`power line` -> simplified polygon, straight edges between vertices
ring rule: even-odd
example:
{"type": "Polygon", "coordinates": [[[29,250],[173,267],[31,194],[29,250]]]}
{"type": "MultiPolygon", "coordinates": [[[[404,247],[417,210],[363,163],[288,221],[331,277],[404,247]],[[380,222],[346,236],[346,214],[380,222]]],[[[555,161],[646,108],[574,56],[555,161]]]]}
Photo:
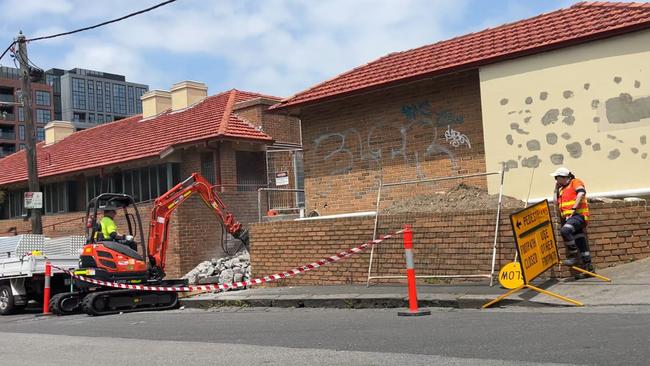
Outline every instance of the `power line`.
{"type": "Polygon", "coordinates": [[[57,34],[29,39],[25,40],[28,42],[37,41],[41,40],[54,38],[58,37],[72,34],[96,28],[113,23],[118,22],[136,15],[142,14],[176,1],[177,0],[168,0],[151,7],[114,19],[91,26],[57,34]]]}
{"type": "Polygon", "coordinates": [[[7,48],[0,56],[0,60],[4,57],[7,52],[16,44],[16,41],[13,41],[7,48]]]}
{"type": "MultiPolygon", "coordinates": [[[[71,31],[46,36],[38,37],[26,40],[26,42],[37,41],[41,40],[54,38],[59,37],[97,28],[102,26],[121,21],[134,16],[148,12],[171,3],[175,2],[177,0],[168,0],[151,7],[111,20],[104,22],[91,26],[78,29],[71,31]]],[[[4,57],[9,50],[18,42],[14,40],[0,56],[0,61],[4,57]]]]}

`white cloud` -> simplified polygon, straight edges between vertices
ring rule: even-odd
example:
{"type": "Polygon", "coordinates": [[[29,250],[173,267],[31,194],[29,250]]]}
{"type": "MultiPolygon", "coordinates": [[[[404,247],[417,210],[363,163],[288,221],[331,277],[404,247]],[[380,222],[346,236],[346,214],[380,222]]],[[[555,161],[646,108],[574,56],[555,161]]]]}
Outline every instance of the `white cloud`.
{"type": "Polygon", "coordinates": [[[66,14],[73,10],[74,6],[70,1],[64,0],[4,0],[0,5],[0,14],[3,14],[3,21],[11,20],[16,21],[28,20],[32,17],[44,14],[52,15],[61,14],[66,14]]]}
{"type": "MultiPolygon", "coordinates": [[[[209,85],[212,92],[218,87],[229,86],[283,96],[291,95],[314,84],[389,53],[417,47],[450,37],[469,9],[469,0],[450,1],[440,0],[326,0],[319,1],[289,0],[242,1],[228,0],[213,1],[180,0],[174,3],[128,20],[78,35],[59,38],[56,42],[44,40],[42,49],[47,49],[48,54],[39,60],[42,67],[80,67],[125,74],[128,79],[162,87],[167,83],[198,76],[183,75],[177,70],[198,69],[206,76],[202,79],[217,85],[209,85]],[[190,64],[171,70],[169,64],[177,60],[190,64]],[[151,54],[157,55],[154,59],[146,59],[151,54]]],[[[38,3],[60,3],[59,15],[37,18],[34,34],[75,28],[114,18],[159,2],[161,0],[140,1],[118,0],[113,1],[49,0],[38,3]]],[[[24,9],[37,7],[36,0],[21,1],[24,9]]],[[[0,37],[5,28],[0,25],[0,37]]],[[[20,0],[8,0],[15,4],[20,0]]]]}

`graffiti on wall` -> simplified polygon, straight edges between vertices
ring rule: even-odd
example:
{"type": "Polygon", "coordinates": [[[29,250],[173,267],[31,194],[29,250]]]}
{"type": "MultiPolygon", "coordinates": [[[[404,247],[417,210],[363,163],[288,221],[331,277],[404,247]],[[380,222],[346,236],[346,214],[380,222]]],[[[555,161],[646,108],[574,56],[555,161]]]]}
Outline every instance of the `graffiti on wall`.
{"type": "MultiPolygon", "coordinates": [[[[526,96],[523,101],[525,106],[513,109],[510,98],[501,98],[498,103],[503,109],[506,116],[511,120],[509,133],[504,136],[505,143],[517,150],[517,158],[502,162],[507,169],[528,168],[536,168],[545,160],[554,165],[563,165],[567,157],[578,159],[595,154],[599,157],[611,160],[615,160],[631,154],[641,159],[647,159],[647,135],[640,135],[636,141],[624,141],[616,136],[615,131],[624,128],[650,126],[650,97],[634,97],[635,92],[641,87],[641,81],[635,80],[628,85],[630,91],[608,98],[603,102],[596,98],[591,99],[590,105],[584,106],[576,105],[574,97],[577,93],[591,93],[591,83],[585,83],[576,89],[559,91],[559,95],[564,105],[548,106],[535,115],[529,108],[536,103],[546,103],[550,95],[550,91],[540,91],[536,96],[526,96]],[[531,137],[527,127],[535,124],[547,131],[542,136],[531,137]],[[584,140],[573,137],[572,132],[592,129],[596,132],[584,140]],[[590,110],[591,115],[576,115],[576,110],[590,110]],[[577,122],[578,117],[580,121],[589,120],[590,126],[577,122]],[[541,152],[553,150],[547,157],[541,152]]],[[[624,79],[619,76],[614,76],[611,83],[624,85],[624,79]]]]}
{"type": "MultiPolygon", "coordinates": [[[[329,173],[330,176],[351,173],[355,168],[381,171],[385,164],[397,162],[414,168],[415,178],[420,179],[426,178],[421,166],[423,161],[434,156],[442,156],[449,160],[453,172],[459,169],[455,150],[463,148],[471,149],[470,138],[457,129],[465,122],[464,116],[448,110],[433,111],[429,101],[421,101],[400,107],[401,117],[398,121],[388,120],[366,121],[367,129],[348,128],[342,131],[330,132],[320,135],[313,141],[314,145],[313,151],[315,164],[330,163],[334,166],[329,173]],[[415,139],[421,140],[424,136],[426,144],[415,144],[415,139]],[[447,128],[439,136],[439,127],[447,128]]],[[[321,188],[317,195],[325,199],[332,191],[332,179],[328,177],[314,183],[321,188]]],[[[378,187],[379,178],[374,178],[373,187],[378,187]]]]}
{"type": "Polygon", "coordinates": [[[451,126],[447,126],[447,130],[445,132],[445,140],[450,143],[454,147],[458,147],[462,145],[467,145],[467,147],[471,149],[471,143],[469,139],[466,135],[459,132],[451,128],[451,126]]]}

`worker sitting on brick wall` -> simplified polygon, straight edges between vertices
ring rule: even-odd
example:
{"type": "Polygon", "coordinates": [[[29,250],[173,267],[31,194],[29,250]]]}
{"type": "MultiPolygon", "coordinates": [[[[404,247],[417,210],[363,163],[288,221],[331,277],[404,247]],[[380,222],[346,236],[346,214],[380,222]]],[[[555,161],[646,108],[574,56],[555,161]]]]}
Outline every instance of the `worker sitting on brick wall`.
{"type": "MultiPolygon", "coordinates": [[[[575,266],[578,262],[578,251],[580,251],[582,264],[582,268],[590,272],[594,272],[594,268],[592,264],[588,241],[585,230],[589,220],[589,209],[586,194],[585,186],[581,179],[577,179],[566,167],[561,167],[551,174],[555,179],[556,183],[555,187],[554,200],[560,212],[560,218],[562,226],[560,230],[562,236],[567,250],[567,258],[563,263],[568,266],[575,266]]],[[[576,279],[585,278],[584,274],[580,273],[576,275],[576,279]]]]}

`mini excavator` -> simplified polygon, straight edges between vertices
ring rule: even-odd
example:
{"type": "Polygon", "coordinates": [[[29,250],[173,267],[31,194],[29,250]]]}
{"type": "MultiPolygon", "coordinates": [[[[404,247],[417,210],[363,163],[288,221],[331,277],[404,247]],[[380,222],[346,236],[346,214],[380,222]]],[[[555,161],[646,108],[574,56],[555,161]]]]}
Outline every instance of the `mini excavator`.
{"type": "MultiPolygon", "coordinates": [[[[187,280],[177,279],[165,279],[166,254],[169,240],[169,229],[171,214],[192,194],[197,193],[223,224],[224,229],[235,238],[241,240],[244,246],[248,246],[248,233],[227,209],[223,202],[214,192],[210,183],[198,173],[193,173],[190,177],[175,186],[155,200],[152,208],[148,240],[144,241],[143,229],[140,216],[134,199],[130,195],[115,193],[103,193],[91,200],[88,205],[86,215],[86,230],[87,244],[81,249],[79,268],[73,273],[92,279],[118,283],[168,287],[179,286],[187,286],[187,280]],[[128,234],[122,240],[112,240],[101,235],[101,228],[97,219],[97,211],[104,207],[109,207],[123,210],[127,225],[128,234]],[[131,208],[135,215],[126,209],[131,208]]],[[[82,311],[92,316],[129,312],[172,309],[178,307],[178,294],[174,292],[143,291],[128,289],[117,289],[98,286],[88,282],[74,279],[76,291],[55,294],[50,301],[50,308],[53,314],[66,315],[82,311]]]]}

